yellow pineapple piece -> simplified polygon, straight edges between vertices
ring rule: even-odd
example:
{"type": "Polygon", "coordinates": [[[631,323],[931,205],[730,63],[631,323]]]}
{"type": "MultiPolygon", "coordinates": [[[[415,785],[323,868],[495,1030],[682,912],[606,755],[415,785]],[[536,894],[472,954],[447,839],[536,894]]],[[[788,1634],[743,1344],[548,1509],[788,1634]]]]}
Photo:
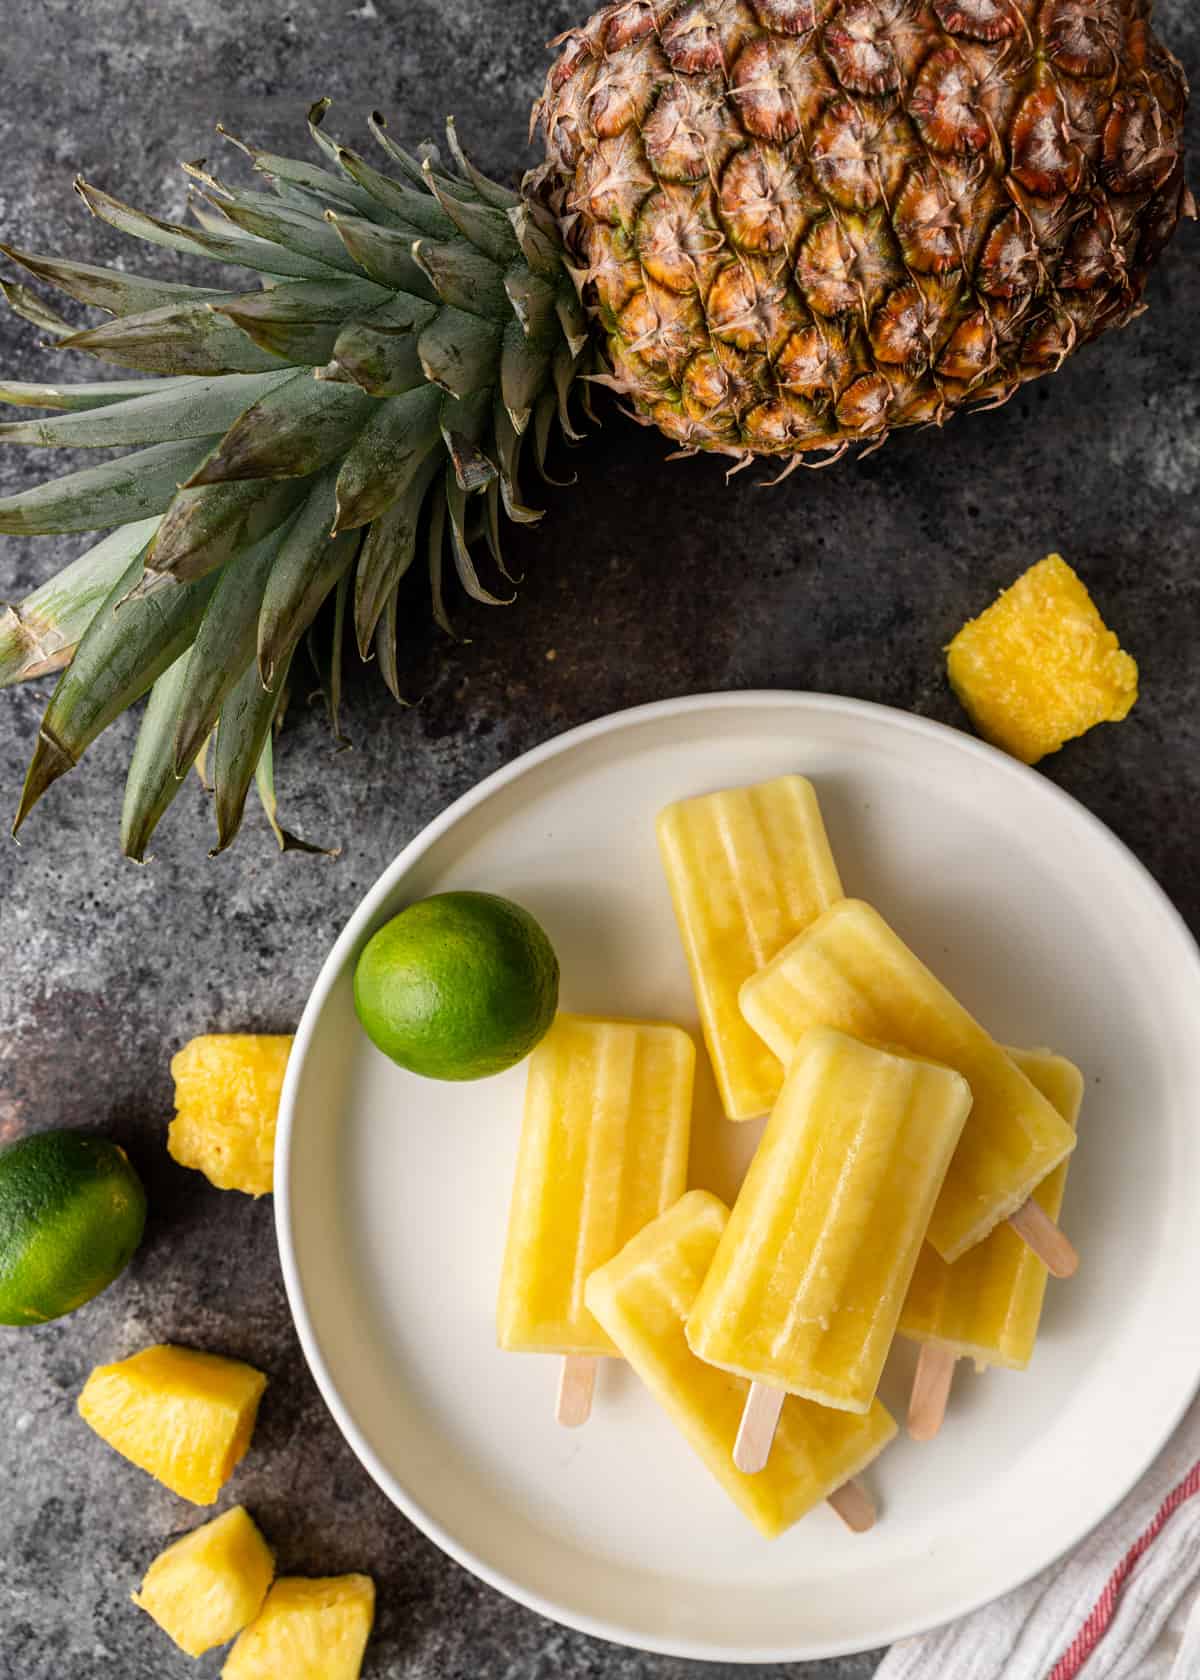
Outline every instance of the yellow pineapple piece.
{"type": "Polygon", "coordinates": [[[222,1670],[222,1680],[357,1680],[373,1622],[375,1591],[372,1579],[359,1573],[318,1579],[287,1577],[276,1580],[257,1619],[240,1635],[222,1670]]]}
{"type": "Polygon", "coordinates": [[[1062,557],[1054,553],[1032,567],[979,616],[960,630],[947,649],[949,680],[979,734],[1029,765],[1098,724],[1126,718],[1137,697],[1138,671],[1135,659],[1121,650],[1116,635],[1107,629],[1084,584],[1062,557]]]}
{"type": "Polygon", "coordinates": [[[170,1124],[167,1146],[172,1157],[183,1166],[199,1170],[218,1188],[239,1190],[258,1197],[272,1190],[275,1129],[283,1078],[293,1040],[290,1035],[232,1035],[205,1035],[191,1040],[172,1060],[171,1071],[175,1081],[177,1114],[170,1124]]]}
{"type": "Polygon", "coordinates": [[[125,1360],[93,1369],[77,1402],[80,1415],[110,1446],[175,1492],[197,1504],[212,1504],[248,1448],[267,1377],[246,1363],[212,1354],[164,1344],[149,1347],[125,1360]]]}
{"type": "Polygon", "coordinates": [[[139,1591],[130,1596],[188,1656],[196,1657],[234,1638],[260,1613],[274,1574],[274,1560],[270,1548],[245,1508],[238,1505],[167,1547],[151,1564],[139,1591]]]}

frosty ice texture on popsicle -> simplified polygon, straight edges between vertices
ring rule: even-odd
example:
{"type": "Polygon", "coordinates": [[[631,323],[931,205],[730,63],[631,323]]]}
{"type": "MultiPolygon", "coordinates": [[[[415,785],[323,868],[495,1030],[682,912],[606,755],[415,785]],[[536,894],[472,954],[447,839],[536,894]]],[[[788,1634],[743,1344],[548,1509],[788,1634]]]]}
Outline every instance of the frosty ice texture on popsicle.
{"type": "Polygon", "coordinates": [[[746,1381],[699,1360],[688,1348],[684,1325],[728,1221],[728,1209],[710,1193],[694,1190],[630,1241],[617,1257],[591,1275],[586,1288],[587,1305],[713,1476],[765,1537],[775,1538],[868,1465],[896,1435],[896,1423],[877,1400],[865,1416],[829,1409],[790,1396],[784,1404],[769,1465],[757,1475],[745,1475],[734,1467],[731,1454],[748,1388],[746,1381]]]}
{"type": "Polygon", "coordinates": [[[1076,1141],[1072,1128],[999,1046],[869,905],[849,898],[833,906],[742,988],[741,1006],[748,1021],[783,1061],[811,1028],[828,1025],[873,1042],[892,1045],[956,1069],[969,1082],[975,1102],[931,1220],[928,1239],[945,1261],[954,1262],[1023,1205],[1040,1182],[1069,1155],[1076,1141]]]}
{"type": "Polygon", "coordinates": [[[812,784],[796,774],[750,786],[726,790],[678,802],[661,811],[657,824],[659,846],[692,979],[704,1035],[725,1111],[731,1120],[744,1120],[768,1113],[783,1082],[784,1067],[745,1022],[737,1002],[741,985],[843,893],[812,784]]]}
{"type": "Polygon", "coordinates": [[[560,1015],[530,1058],[524,1115],[497,1310],[498,1341],[502,1349],[572,1355],[613,1355],[617,1350],[585,1306],[584,1288],[589,1272],[612,1258],[634,1234],[683,1195],[686,1184],[695,1055],[693,1039],[679,1027],[662,1023],[614,1021],[560,1015]]]}
{"type": "Polygon", "coordinates": [[[862,1413],[871,1405],[934,1204],[972,1103],[966,1080],[948,1068],[881,1050],[829,1029],[815,1029],[803,1037],[689,1321],[686,1336],[694,1353],[714,1365],[827,1406],[862,1413]]]}
{"type": "MultiPolygon", "coordinates": [[[[1048,1277],[1046,1267],[1008,1225],[1002,1225],[955,1263],[948,1266],[927,1243],[923,1246],[898,1326],[899,1333],[921,1343],[931,1343],[981,1364],[1024,1369],[1033,1355],[1048,1277]]],[[[1048,1051],[1009,1050],[1009,1056],[1074,1129],[1083,1095],[1083,1075],[1071,1062],[1048,1051]]],[[[1034,1195],[1051,1219],[1057,1220],[1062,1205],[1070,1157],[1066,1158],[1038,1187],[1034,1195]]]]}

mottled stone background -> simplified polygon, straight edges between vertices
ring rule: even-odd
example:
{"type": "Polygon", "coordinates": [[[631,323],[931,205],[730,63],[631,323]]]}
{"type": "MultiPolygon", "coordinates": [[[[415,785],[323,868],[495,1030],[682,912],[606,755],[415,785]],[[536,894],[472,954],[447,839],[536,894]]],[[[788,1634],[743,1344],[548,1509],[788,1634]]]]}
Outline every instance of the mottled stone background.
{"type": "MultiPolygon", "coordinates": [[[[342,851],[337,861],[278,855],[257,811],[233,852],[211,862],[204,796],[193,781],[165,821],[148,869],[119,858],[116,827],[134,720],[115,725],[0,856],[0,1135],[59,1124],[102,1127],[126,1144],[147,1182],[153,1208],[144,1248],[121,1285],[70,1320],[32,1332],[0,1331],[0,1673],[8,1680],[153,1680],[218,1674],[217,1658],[190,1665],[126,1599],[163,1537],[195,1521],[192,1510],[98,1445],[72,1408],[88,1367],[168,1337],[248,1356],[272,1374],[253,1451],[235,1485],[278,1546],[285,1571],[369,1569],[379,1583],[379,1621],[366,1672],[375,1680],[683,1679],[699,1666],[633,1654],[566,1632],[507,1602],[442,1558],[373,1488],[321,1406],[289,1324],[268,1204],[220,1194],[167,1160],[170,1050],[199,1030],[290,1027],[330,943],[358,899],[405,840],[480,777],[546,737],[617,707],[692,691],[775,685],[864,696],[962,725],[939,658],[949,634],[1029,562],[1056,546],[1078,565],[1142,666],[1143,696],[1128,723],[1096,732],[1044,768],[1121,834],[1200,927],[1199,721],[1200,238],[1187,228],[1169,255],[1145,319],[1006,407],[934,435],[901,437],[875,458],[763,491],[747,473],[727,488],[713,463],[664,464],[667,447],[612,416],[574,459],[578,485],[549,493],[547,521],[512,544],[526,578],[514,609],[458,613],[473,640],[457,646],[429,629],[418,601],[405,634],[413,709],[396,709],[371,674],[351,676],[343,721],[352,746],[336,751],[318,705],[295,704],[278,754],[285,820],[342,851]]],[[[6,94],[0,104],[0,227],[15,244],[135,263],[133,246],[85,214],[69,188],[74,170],[136,202],[179,216],[185,201],[177,160],[218,151],[213,118],[278,150],[305,145],[303,107],[322,93],[336,98],[331,124],[362,142],[365,112],[378,105],[416,139],[450,110],[483,165],[510,173],[524,162],[526,113],[544,72],[543,41],[579,16],[573,0],[390,0],[225,4],[210,0],[0,0],[6,94]]],[[[47,690],[41,685],[0,697],[0,808],[12,811],[47,690]]],[[[3,544],[0,594],[13,597],[84,543],[3,544]]],[[[0,367],[23,378],[89,377],[54,365],[22,322],[0,320],[0,367]]],[[[1195,80],[1200,73],[1200,20],[1187,0],[1163,0],[1161,25],[1195,80]]],[[[787,1669],[789,1675],[866,1680],[879,1654],[787,1669]]],[[[0,455],[0,489],[35,482],[40,464],[12,449],[0,455]]],[[[137,249],[136,264],[186,274],[183,260],[137,249]]]]}

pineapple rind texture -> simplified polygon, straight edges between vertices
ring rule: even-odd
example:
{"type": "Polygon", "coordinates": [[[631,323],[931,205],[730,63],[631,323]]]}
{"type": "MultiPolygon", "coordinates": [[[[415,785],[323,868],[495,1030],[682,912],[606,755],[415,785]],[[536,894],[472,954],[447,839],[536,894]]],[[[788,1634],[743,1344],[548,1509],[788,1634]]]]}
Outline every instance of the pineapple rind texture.
{"type": "Polygon", "coordinates": [[[978,617],[962,627],[947,649],[948,679],[980,735],[1030,765],[1098,724],[1125,719],[1138,697],[1138,666],[1104,623],[1083,582],[1061,556],[1053,554],[1033,566],[978,617]]]}
{"type": "Polygon", "coordinates": [[[238,1505],[168,1546],[150,1565],[139,1591],[132,1594],[132,1601],[144,1610],[187,1656],[196,1657],[235,1638],[260,1613],[274,1574],[274,1559],[270,1548],[245,1508],[238,1505]]]}
{"type": "Polygon", "coordinates": [[[561,219],[589,306],[603,325],[614,382],[642,417],[690,448],[820,459],[855,442],[879,443],[895,427],[943,422],[961,408],[998,405],[1082,344],[1139,313],[1147,272],[1191,204],[1181,162],[1187,79],[1151,29],[1145,0],[618,0],[566,35],[538,108],[548,160],[531,182],[561,219]]]}
{"type": "Polygon", "coordinates": [[[258,1197],[272,1190],[275,1132],[282,1084],[293,1039],[290,1035],[228,1035],[206,1035],[193,1039],[176,1054],[171,1063],[177,1112],[168,1130],[168,1151],[180,1165],[201,1171],[218,1189],[237,1190],[258,1197]]]}
{"type": "Polygon", "coordinates": [[[213,1504],[249,1446],[267,1377],[244,1362],[192,1349],[162,1344],[148,1348],[122,1361],[93,1369],[78,1400],[79,1414],[114,1449],[176,1493],[198,1505],[213,1504]]]}
{"type": "Polygon", "coordinates": [[[327,1578],[282,1577],[276,1580],[257,1619],[240,1635],[223,1667],[221,1680],[358,1680],[374,1617],[375,1588],[371,1579],[361,1573],[327,1578]]]}

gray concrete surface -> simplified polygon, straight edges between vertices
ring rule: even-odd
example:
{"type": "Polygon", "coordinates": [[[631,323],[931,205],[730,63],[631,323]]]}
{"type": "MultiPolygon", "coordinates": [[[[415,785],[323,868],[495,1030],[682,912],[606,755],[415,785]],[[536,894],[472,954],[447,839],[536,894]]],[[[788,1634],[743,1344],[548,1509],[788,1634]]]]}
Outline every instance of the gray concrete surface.
{"type": "MultiPolygon", "coordinates": [[[[699,1666],[630,1653],[561,1630],[504,1600],[441,1557],[372,1487],[321,1405],[288,1322],[268,1204],[219,1193],[168,1160],[169,1052],[198,1030],[290,1027],[329,944],[360,896],[408,837],[481,776],[559,730],[621,706],[691,691],[777,685],[865,696],[961,725],[939,653],[951,633],[1031,560],[1056,547],[1077,563],[1142,668],[1142,698],[1127,724],[1093,733],[1044,767],[1128,842],[1200,929],[1200,662],[1200,495],[1200,238],[1187,228],[1154,283],[1150,315],[999,412],[957,423],[943,436],[904,436],[868,462],[795,478],[774,494],[701,461],[665,466],[666,447],[615,417],[576,454],[577,486],[549,493],[549,518],[512,545],[527,576],[514,609],[459,611],[474,640],[455,646],[416,617],[405,631],[414,709],[396,709],[371,674],[351,674],[344,721],[352,748],[335,751],[318,707],[295,704],[278,755],[284,815],[300,831],[343,848],[337,861],[277,855],[257,814],[232,853],[210,863],[204,795],[189,785],[164,825],[149,869],[122,862],[115,839],[133,720],[115,725],[29,822],[21,849],[0,845],[0,1136],[58,1124],[102,1127],[128,1145],[153,1204],[145,1246],[125,1280],[74,1318],[34,1332],[0,1332],[0,1674],[7,1680],[157,1680],[218,1673],[216,1658],[192,1666],[127,1601],[128,1590],[165,1536],[193,1521],[191,1510],[98,1445],[73,1412],[88,1367],[167,1337],[247,1355],[273,1376],[254,1449],[235,1485],[295,1572],[368,1568],[380,1586],[370,1680],[686,1680],[699,1666]]],[[[69,187],[75,170],[149,208],[183,210],[177,160],[215,151],[214,117],[277,149],[302,148],[304,104],[329,92],[342,130],[361,139],[365,112],[378,104],[416,138],[452,109],[482,163],[502,172],[523,162],[526,111],[544,72],[543,40],[575,18],[573,0],[376,0],[221,6],[213,0],[47,0],[36,8],[0,0],[6,71],[0,114],[0,227],[19,245],[132,261],[134,247],[83,214],[69,187]]],[[[47,689],[39,685],[0,697],[0,808],[13,809],[47,689]]],[[[83,544],[5,544],[0,554],[0,595],[12,597],[83,544]]],[[[0,319],[0,366],[17,377],[52,377],[31,328],[0,319]]],[[[1200,20],[1186,0],[1163,0],[1162,27],[1195,79],[1200,75],[1200,20]]],[[[776,1671],[797,1680],[867,1680],[879,1653],[776,1671]]],[[[35,482],[37,462],[3,451],[0,488],[35,482]]]]}

